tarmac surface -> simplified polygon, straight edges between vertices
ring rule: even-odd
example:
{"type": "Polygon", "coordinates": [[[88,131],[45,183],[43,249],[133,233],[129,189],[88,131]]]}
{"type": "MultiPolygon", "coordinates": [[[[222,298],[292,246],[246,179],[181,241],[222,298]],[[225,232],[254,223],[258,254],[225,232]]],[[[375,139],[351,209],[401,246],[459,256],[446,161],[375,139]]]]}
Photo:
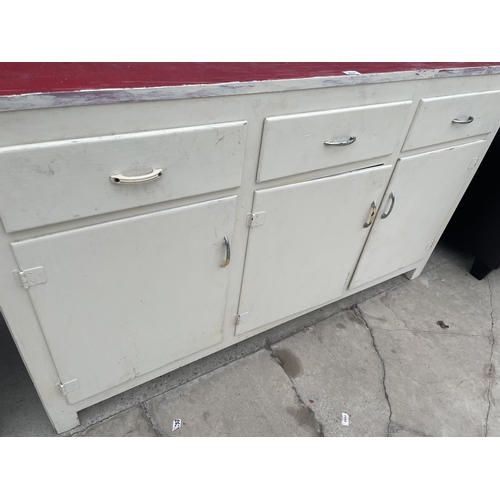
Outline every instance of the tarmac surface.
{"type": "MultiPolygon", "coordinates": [[[[63,436],[107,437],[162,436],[305,436],[309,437],[358,436],[420,437],[427,436],[500,436],[500,390],[495,368],[500,360],[500,269],[480,282],[469,274],[473,258],[440,242],[420,277],[412,281],[401,276],[280,326],[80,412],[81,425],[63,436]],[[180,420],[180,427],[173,431],[175,420],[180,420]]],[[[0,336],[0,436],[56,436],[8,331],[3,324],[0,336]]]]}

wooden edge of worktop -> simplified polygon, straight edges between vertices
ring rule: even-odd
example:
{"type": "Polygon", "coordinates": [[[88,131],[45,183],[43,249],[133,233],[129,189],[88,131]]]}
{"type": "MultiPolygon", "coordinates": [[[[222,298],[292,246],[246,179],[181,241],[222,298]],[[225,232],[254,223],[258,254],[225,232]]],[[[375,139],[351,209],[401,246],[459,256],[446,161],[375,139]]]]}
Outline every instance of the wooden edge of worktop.
{"type": "Polygon", "coordinates": [[[296,90],[436,78],[500,74],[500,63],[0,63],[0,111],[104,104],[222,96],[296,90]]]}

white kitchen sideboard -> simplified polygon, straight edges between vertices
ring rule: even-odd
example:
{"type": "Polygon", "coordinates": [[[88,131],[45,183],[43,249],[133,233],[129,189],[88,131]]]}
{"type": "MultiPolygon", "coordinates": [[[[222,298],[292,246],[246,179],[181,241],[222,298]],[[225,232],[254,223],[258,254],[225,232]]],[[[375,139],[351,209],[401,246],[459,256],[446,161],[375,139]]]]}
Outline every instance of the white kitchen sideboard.
{"type": "Polygon", "coordinates": [[[0,99],[0,210],[0,308],[55,430],[63,432],[78,426],[78,411],[320,307],[403,273],[414,279],[420,274],[500,125],[500,71],[475,72],[458,70],[442,74],[432,71],[291,80],[254,82],[243,85],[202,85],[149,94],[142,91],[128,101],[114,91],[100,103],[87,103],[77,91],[72,99],[38,95],[0,99]]]}

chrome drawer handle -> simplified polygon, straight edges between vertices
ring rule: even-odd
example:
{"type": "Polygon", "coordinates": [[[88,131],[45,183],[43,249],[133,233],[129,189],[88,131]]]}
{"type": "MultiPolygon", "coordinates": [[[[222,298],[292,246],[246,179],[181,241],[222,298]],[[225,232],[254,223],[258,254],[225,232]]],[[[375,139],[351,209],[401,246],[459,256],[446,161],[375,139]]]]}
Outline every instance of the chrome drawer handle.
{"type": "Polygon", "coordinates": [[[391,213],[394,207],[395,201],[395,196],[394,192],[391,192],[389,197],[391,201],[391,204],[388,212],[381,215],[381,219],[384,219],[388,217],[391,213]]]}
{"type": "Polygon", "coordinates": [[[230,244],[228,239],[225,235],[224,237],[224,243],[226,247],[226,259],[221,263],[221,267],[226,267],[229,265],[230,261],[231,253],[230,248],[230,244]]]}
{"type": "Polygon", "coordinates": [[[467,124],[471,123],[474,119],[472,116],[469,116],[468,119],[464,120],[458,119],[454,119],[453,118],[452,123],[459,124],[467,124]]]}
{"type": "Polygon", "coordinates": [[[377,209],[376,201],[373,201],[371,205],[371,213],[370,211],[369,221],[365,223],[363,227],[366,228],[370,226],[373,222],[375,218],[377,212],[376,207],[377,209]]]}
{"type": "Polygon", "coordinates": [[[134,176],[130,177],[119,174],[112,175],[109,177],[110,181],[116,184],[134,184],[148,182],[156,179],[162,176],[163,172],[163,169],[159,168],[157,169],[153,169],[152,172],[144,175],[134,176]]]}
{"type": "Polygon", "coordinates": [[[324,145],[329,146],[346,146],[351,144],[355,142],[356,141],[356,137],[352,136],[346,141],[337,142],[333,141],[326,141],[325,140],[324,145]]]}

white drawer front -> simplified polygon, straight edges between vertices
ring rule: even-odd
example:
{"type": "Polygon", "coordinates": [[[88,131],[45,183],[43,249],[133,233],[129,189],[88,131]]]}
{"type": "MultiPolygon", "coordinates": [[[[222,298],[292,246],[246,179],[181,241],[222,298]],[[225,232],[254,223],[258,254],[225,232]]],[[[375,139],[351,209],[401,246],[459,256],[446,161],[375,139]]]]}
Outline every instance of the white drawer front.
{"type": "Polygon", "coordinates": [[[77,140],[55,142],[0,150],[0,216],[7,232],[11,232],[175,199],[237,187],[241,184],[247,121],[235,122],[77,140]],[[116,184],[110,181],[111,175],[140,176],[150,173],[154,169],[163,169],[162,175],[153,181],[134,184],[116,184]]]}
{"type": "Polygon", "coordinates": [[[403,151],[424,147],[488,133],[497,129],[500,124],[500,91],[485,92],[421,99],[409,132],[404,144],[403,151]],[[453,123],[454,119],[460,123],[453,123]]]}
{"type": "Polygon", "coordinates": [[[390,154],[394,149],[412,101],[403,101],[392,103],[266,118],[264,126],[263,138],[258,175],[258,182],[321,169],[390,154]],[[325,145],[326,141],[337,143],[350,143],[345,145],[325,145]]]}

